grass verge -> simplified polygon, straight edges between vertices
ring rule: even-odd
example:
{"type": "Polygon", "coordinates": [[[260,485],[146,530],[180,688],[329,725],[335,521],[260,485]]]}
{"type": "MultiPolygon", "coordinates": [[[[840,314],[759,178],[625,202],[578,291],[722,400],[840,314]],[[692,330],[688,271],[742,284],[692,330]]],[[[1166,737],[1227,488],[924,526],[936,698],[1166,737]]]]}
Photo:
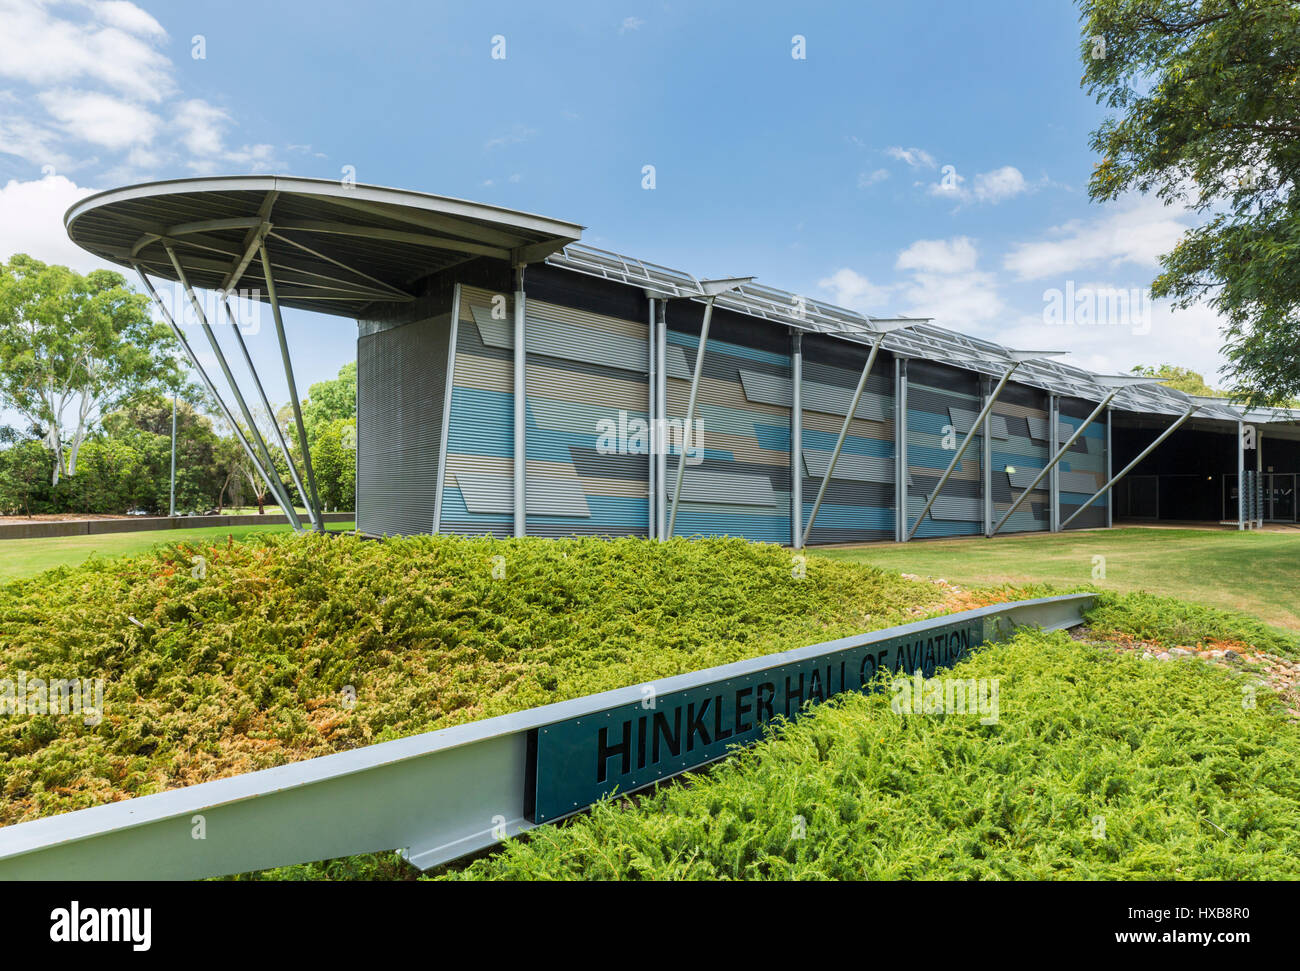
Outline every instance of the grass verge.
{"type": "Polygon", "coordinates": [[[1248,613],[1267,623],[1300,632],[1300,531],[1253,531],[1144,528],[1115,529],[974,539],[936,540],[820,551],[820,555],[924,576],[941,577],[964,586],[1038,582],[1073,588],[1085,583],[1117,593],[1144,592],[1248,613]]]}

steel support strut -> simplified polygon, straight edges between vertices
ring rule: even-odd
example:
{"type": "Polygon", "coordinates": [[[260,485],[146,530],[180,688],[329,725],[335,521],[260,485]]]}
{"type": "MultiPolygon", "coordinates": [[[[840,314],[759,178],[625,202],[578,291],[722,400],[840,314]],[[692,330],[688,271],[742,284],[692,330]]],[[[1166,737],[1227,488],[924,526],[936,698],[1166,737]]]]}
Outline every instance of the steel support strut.
{"type": "Polygon", "coordinates": [[[699,385],[701,380],[704,358],[713,308],[716,296],[711,294],[706,298],[703,321],[689,394],[684,428],[681,440],[681,452],[677,466],[674,492],[669,515],[667,538],[673,537],[684,477],[685,465],[689,448],[699,385]]]}
{"type": "Polygon", "coordinates": [[[277,293],[268,252],[264,240],[259,245],[259,254],[268,291],[268,299],[271,306],[281,354],[308,486],[308,492],[303,494],[304,503],[312,510],[316,531],[324,533],[324,528],[309,447],[309,443],[303,419],[277,293]]]}
{"type": "Polygon", "coordinates": [[[978,434],[985,424],[992,409],[1004,387],[1021,362],[1016,361],[1004,372],[996,386],[987,399],[935,487],[922,510],[906,535],[905,539],[910,541],[925,518],[957,465],[974,435],[978,434]]]}
{"type": "Polygon", "coordinates": [[[283,508],[290,523],[295,530],[302,530],[302,524],[275,469],[271,455],[259,430],[256,421],[243,396],[201,305],[171,244],[165,241],[163,245],[193,308],[244,419],[248,426],[250,436],[265,464],[265,477],[278,504],[283,508]]]}
{"type": "Polygon", "coordinates": [[[1115,388],[1106,396],[1059,449],[1047,464],[1013,502],[988,535],[992,538],[1010,517],[1029,495],[1057,464],[1086,429],[1109,405],[1122,388],[1115,388]]]}
{"type": "Polygon", "coordinates": [[[1062,531],[1082,512],[1102,495],[1112,489],[1115,484],[1119,481],[1186,421],[1192,416],[1199,406],[1192,406],[1135,458],[1088,499],[1077,508],[1062,524],[1062,531]]]}
{"type": "MultiPolygon", "coordinates": [[[[272,485],[270,477],[221,396],[169,310],[163,302],[140,264],[133,264],[139,277],[184,350],[207,390],[213,397],[222,413],[231,426],[235,436],[242,446],[254,468],[277,497],[276,502],[280,501],[272,485]]],[[[290,510],[286,510],[287,517],[290,510]]]]}
{"type": "Polygon", "coordinates": [[[846,414],[845,419],[828,463],[827,469],[810,512],[809,519],[802,536],[801,546],[806,546],[814,526],[817,515],[832,478],[836,465],[879,350],[885,335],[881,334],[873,342],[846,414]]]}
{"type": "MultiPolygon", "coordinates": [[[[305,499],[306,493],[284,435],[270,403],[229,304],[227,295],[223,295],[222,302],[235,337],[262,404],[270,417],[276,438],[299,496],[305,499]]],[[[309,517],[314,527],[317,521],[316,511],[306,502],[309,517]]]]}

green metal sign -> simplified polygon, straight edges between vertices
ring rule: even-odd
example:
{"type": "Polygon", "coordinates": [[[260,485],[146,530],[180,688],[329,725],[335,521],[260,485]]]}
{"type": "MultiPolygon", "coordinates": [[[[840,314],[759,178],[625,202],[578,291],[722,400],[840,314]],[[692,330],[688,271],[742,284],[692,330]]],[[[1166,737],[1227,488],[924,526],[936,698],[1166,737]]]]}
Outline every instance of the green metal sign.
{"type": "Polygon", "coordinates": [[[709,671],[664,681],[662,692],[653,684],[643,685],[642,699],[535,729],[531,820],[540,824],[577,811],[614,792],[630,792],[724,756],[731,748],[759,740],[766,725],[779,716],[788,719],[840,692],[870,690],[878,672],[931,676],[938,667],[949,667],[996,634],[997,617],[976,617],[953,622],[910,625],[920,630],[875,640],[859,636],[726,667],[727,675],[707,681],[709,671]],[[700,683],[677,686],[689,677],[700,683]]]}

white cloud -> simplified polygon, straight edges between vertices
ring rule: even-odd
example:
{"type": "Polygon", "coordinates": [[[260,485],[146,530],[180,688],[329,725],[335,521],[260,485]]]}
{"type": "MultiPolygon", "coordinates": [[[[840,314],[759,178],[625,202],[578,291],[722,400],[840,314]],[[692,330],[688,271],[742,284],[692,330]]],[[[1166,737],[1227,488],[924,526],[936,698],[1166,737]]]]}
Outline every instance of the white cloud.
{"type": "Polygon", "coordinates": [[[983,202],[997,203],[1015,196],[1026,191],[1027,187],[1023,174],[1014,166],[1005,166],[990,172],[978,174],[974,182],[974,195],[977,200],[983,202]]]}
{"type": "Polygon", "coordinates": [[[864,276],[849,268],[841,268],[829,276],[818,281],[818,287],[830,294],[829,298],[834,304],[864,313],[878,311],[889,297],[889,288],[873,284],[864,276]]]}
{"type": "Polygon", "coordinates": [[[896,145],[885,150],[886,154],[909,165],[914,168],[926,168],[933,169],[937,167],[937,163],[933,156],[921,148],[903,148],[896,145]]]}
{"type": "Polygon", "coordinates": [[[1104,215],[1088,221],[1076,220],[1049,230],[1048,239],[1015,245],[1003,260],[1003,266],[1021,279],[1040,279],[1057,275],[1065,276],[1089,268],[1100,266],[1114,267],[1128,262],[1148,270],[1158,268],[1160,255],[1172,249],[1190,226],[1179,218],[1181,211],[1164,206],[1158,199],[1144,197],[1124,202],[1104,215]]]}
{"type": "Polygon", "coordinates": [[[889,178],[890,174],[886,169],[881,168],[870,172],[863,172],[859,174],[857,184],[859,188],[865,188],[889,178]]]}
{"type": "Polygon", "coordinates": [[[972,271],[964,273],[917,272],[900,290],[903,303],[903,310],[906,314],[933,318],[936,324],[958,331],[969,332],[974,326],[1001,316],[1005,311],[1005,304],[1000,295],[996,278],[993,273],[972,271]]]}
{"type": "Polygon", "coordinates": [[[16,156],[38,166],[52,165],[57,169],[71,169],[74,165],[74,158],[58,147],[57,143],[62,136],[57,131],[19,116],[6,117],[0,114],[0,153],[16,156]]]}
{"type": "Polygon", "coordinates": [[[987,172],[977,174],[971,186],[967,187],[967,179],[958,173],[954,166],[944,165],[941,180],[928,186],[927,193],[932,196],[949,199],[961,203],[975,202],[997,204],[1029,190],[1023,175],[1015,166],[1006,166],[987,172]]]}
{"type": "Polygon", "coordinates": [[[161,124],[161,120],[149,110],[137,104],[100,92],[73,90],[56,90],[42,93],[39,97],[40,102],[69,136],[113,150],[123,150],[135,145],[146,145],[152,142],[161,124]]]}
{"type": "Polygon", "coordinates": [[[144,10],[127,0],[100,0],[87,4],[102,22],[132,33],[160,39],[166,37],[166,32],[159,22],[144,10]]]}
{"type": "Polygon", "coordinates": [[[486,141],[483,147],[487,150],[491,150],[504,147],[508,145],[525,142],[537,134],[536,130],[516,122],[508,133],[494,137],[486,141]]]}
{"type": "Polygon", "coordinates": [[[199,99],[189,99],[178,105],[174,118],[181,142],[188,151],[201,161],[220,155],[223,151],[223,129],[232,122],[228,112],[199,99]]]}
{"type": "Polygon", "coordinates": [[[910,280],[898,287],[904,313],[933,318],[937,324],[957,330],[967,330],[1004,313],[1005,309],[995,274],[976,270],[979,252],[970,237],[961,236],[945,240],[919,240],[900,253],[895,264],[896,269],[911,272],[910,280]]]}
{"type": "Polygon", "coordinates": [[[621,34],[637,30],[645,24],[645,21],[634,16],[629,16],[624,19],[620,25],[619,32],[621,34]]]}
{"type": "Polygon", "coordinates": [[[83,4],[89,20],[79,23],[53,15],[51,6],[30,0],[0,0],[0,75],[37,86],[101,83],[121,95],[149,102],[159,102],[175,90],[170,61],[153,43],[166,36],[160,25],[142,10],[126,2],[83,4]]]}
{"type": "Polygon", "coordinates": [[[44,262],[68,265],[82,273],[98,268],[120,269],[97,259],[73,243],[63,227],[63,215],[69,207],[95,190],[77,185],[62,175],[23,182],[11,180],[0,191],[0,261],[6,261],[15,253],[23,252],[44,262]]]}
{"type": "Polygon", "coordinates": [[[968,272],[974,270],[977,259],[976,247],[968,237],[963,236],[945,240],[919,240],[900,253],[895,264],[896,269],[938,273],[949,273],[968,272]]]}
{"type": "MultiPolygon", "coordinates": [[[[1052,325],[1045,323],[1041,315],[1024,315],[1009,327],[1000,328],[995,338],[1006,346],[1066,350],[1071,353],[1061,361],[1100,373],[1127,373],[1137,364],[1157,365],[1167,363],[1188,367],[1199,372],[1212,384],[1222,380],[1218,373],[1225,362],[1220,352],[1222,321],[1212,309],[1202,304],[1179,311],[1167,301],[1150,302],[1147,317],[1136,326],[1096,325],[1052,325]]],[[[1111,284],[1093,282],[1086,286],[1105,289],[1111,284]]]]}

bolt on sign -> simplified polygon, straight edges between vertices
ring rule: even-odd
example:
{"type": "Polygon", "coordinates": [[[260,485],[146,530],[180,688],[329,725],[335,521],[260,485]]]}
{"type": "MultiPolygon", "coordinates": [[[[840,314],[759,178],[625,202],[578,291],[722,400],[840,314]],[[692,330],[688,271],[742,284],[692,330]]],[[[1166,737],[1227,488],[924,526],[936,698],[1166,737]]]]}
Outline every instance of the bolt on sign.
{"type": "Polygon", "coordinates": [[[579,810],[614,792],[628,793],[725,756],[734,747],[759,741],[765,726],[777,718],[794,719],[808,708],[844,691],[870,691],[878,673],[932,675],[938,667],[950,667],[985,642],[1000,638],[1010,627],[1001,616],[969,618],[944,624],[924,623],[925,629],[863,644],[860,636],[753,660],[753,671],[672,691],[652,693],[652,704],[637,701],[534,729],[529,740],[529,820],[536,823],[549,822],[579,810]]]}

